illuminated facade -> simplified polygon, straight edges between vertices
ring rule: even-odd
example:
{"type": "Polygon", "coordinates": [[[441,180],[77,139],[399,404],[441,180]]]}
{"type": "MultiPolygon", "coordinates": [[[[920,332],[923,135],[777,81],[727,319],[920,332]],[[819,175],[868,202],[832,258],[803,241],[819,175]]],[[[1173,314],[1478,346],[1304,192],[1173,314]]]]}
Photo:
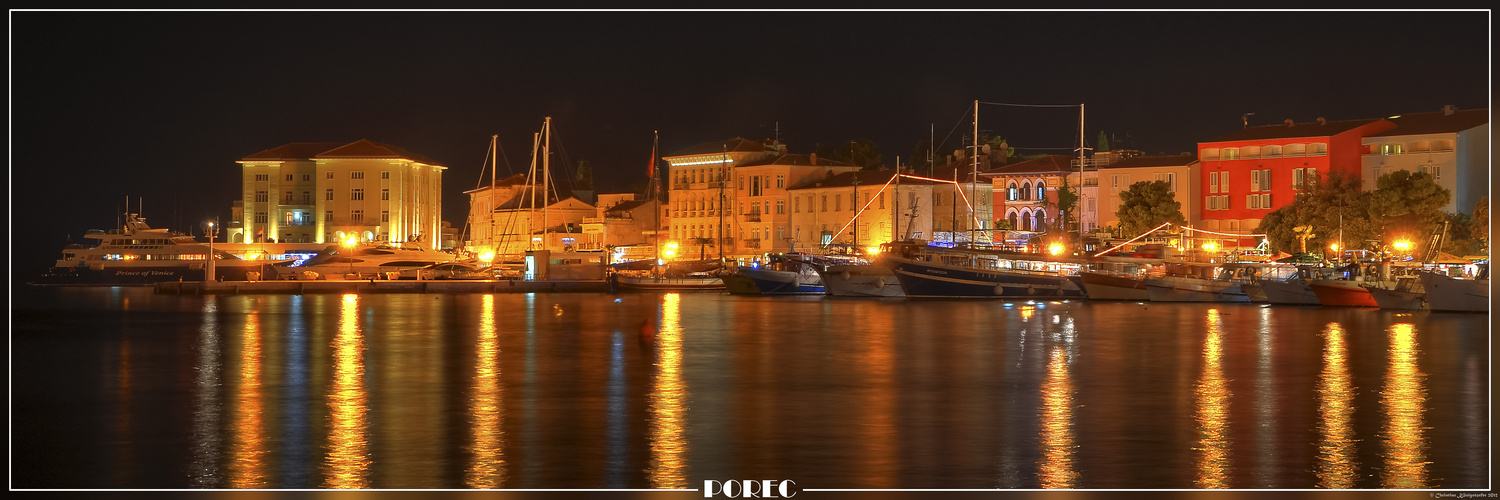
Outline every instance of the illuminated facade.
{"type": "Polygon", "coordinates": [[[644,258],[655,258],[656,237],[669,222],[660,215],[661,202],[653,200],[642,200],[634,193],[619,194],[600,194],[596,216],[584,219],[582,225],[587,240],[582,246],[587,249],[617,249],[618,261],[633,260],[644,258]]]}
{"type": "Polygon", "coordinates": [[[441,243],[441,186],[444,167],[431,160],[398,147],[367,140],[349,143],[291,143],[241,158],[243,219],[238,232],[231,229],[230,242],[267,241],[333,243],[355,238],[363,242],[419,243],[424,249],[438,249],[441,243]]]}
{"type": "Polygon", "coordinates": [[[768,252],[783,252],[789,249],[787,235],[789,220],[787,190],[790,186],[842,172],[857,170],[856,166],[819,159],[814,155],[787,155],[785,146],[775,141],[751,141],[736,137],[726,141],[700,144],[663,158],[669,165],[669,239],[687,248],[683,253],[747,259],[768,252]],[[695,253],[691,249],[695,246],[708,246],[695,253]]]}
{"type": "Polygon", "coordinates": [[[525,190],[527,185],[525,174],[517,174],[496,181],[491,185],[465,191],[469,197],[468,236],[463,245],[466,249],[477,254],[495,253],[497,241],[505,221],[495,215],[495,209],[516,197],[516,195],[525,190]]]}
{"type": "Polygon", "coordinates": [[[1404,114],[1388,118],[1396,128],[1363,137],[1363,189],[1373,190],[1379,177],[1397,170],[1431,174],[1438,185],[1451,191],[1454,196],[1442,211],[1472,214],[1476,204],[1489,192],[1490,131],[1487,109],[1459,110],[1447,105],[1442,112],[1404,114]]]}
{"type": "MultiPolygon", "coordinates": [[[[1199,194],[1193,202],[1201,214],[1200,228],[1235,233],[1251,233],[1267,213],[1289,203],[1319,177],[1336,170],[1354,178],[1361,177],[1362,137],[1389,130],[1396,125],[1385,119],[1329,121],[1320,118],[1315,122],[1296,123],[1289,119],[1284,124],[1250,127],[1197,145],[1200,164],[1199,194]]],[[[1242,244],[1255,244],[1247,238],[1242,244]]]]}
{"type": "Polygon", "coordinates": [[[895,170],[848,172],[788,188],[788,222],[790,226],[784,239],[792,250],[800,252],[817,252],[825,245],[854,245],[860,247],[873,246],[909,237],[923,239],[931,238],[934,218],[933,203],[934,193],[938,186],[946,186],[950,192],[953,184],[906,175],[900,179],[900,184],[894,183],[895,170]],[[857,213],[858,226],[851,223],[857,213]]]}
{"type": "MultiPolygon", "coordinates": [[[[1061,230],[1057,200],[1058,190],[1067,176],[1070,188],[1081,193],[1088,187],[1091,193],[1097,185],[1097,171],[1084,171],[1082,182],[1077,167],[1072,165],[1076,159],[1065,155],[1048,155],[1044,157],[1012,164],[981,173],[982,177],[988,178],[993,192],[991,199],[999,207],[997,220],[1006,223],[1011,231],[1023,234],[1057,232],[1061,230]]],[[[1098,206],[1088,203],[1096,196],[1082,196],[1079,201],[1082,222],[1087,229],[1091,229],[1096,221],[1095,212],[1088,209],[1098,206]]]]}
{"type": "MultiPolygon", "coordinates": [[[[1191,225],[1196,225],[1201,219],[1200,205],[1193,202],[1199,198],[1199,185],[1196,181],[1199,177],[1199,162],[1191,156],[1166,155],[1162,156],[1142,156],[1125,159],[1108,165],[1100,166],[1097,175],[1100,193],[1096,201],[1087,201],[1083,208],[1085,212],[1096,211],[1101,226],[1119,226],[1119,220],[1116,215],[1121,203],[1120,193],[1128,191],[1131,184],[1144,181],[1163,181],[1168,183],[1176,201],[1181,203],[1183,218],[1191,225]]],[[[1130,238],[1135,235],[1123,235],[1130,238]]]]}

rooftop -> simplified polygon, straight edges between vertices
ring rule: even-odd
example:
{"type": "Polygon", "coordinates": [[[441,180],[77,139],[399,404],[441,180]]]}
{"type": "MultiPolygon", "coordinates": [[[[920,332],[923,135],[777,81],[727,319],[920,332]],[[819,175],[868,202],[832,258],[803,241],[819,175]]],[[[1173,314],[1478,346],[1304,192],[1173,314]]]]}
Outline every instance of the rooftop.
{"type": "Polygon", "coordinates": [[[684,149],[670,155],[664,155],[663,158],[731,152],[756,152],[765,151],[775,143],[771,140],[754,141],[738,137],[734,137],[723,141],[701,143],[684,149]]]}
{"type": "Polygon", "coordinates": [[[1371,135],[1367,137],[1378,137],[1446,133],[1455,133],[1471,129],[1488,123],[1488,109],[1471,109],[1467,110],[1456,110],[1450,115],[1442,111],[1405,114],[1387,118],[1397,126],[1393,129],[1371,135]]]}
{"type": "Polygon", "coordinates": [[[1329,121],[1321,119],[1317,121],[1301,123],[1251,126],[1235,132],[1200,143],[1205,144],[1252,140],[1329,137],[1372,123],[1383,120],[1379,118],[1336,121],[1329,121]]]}

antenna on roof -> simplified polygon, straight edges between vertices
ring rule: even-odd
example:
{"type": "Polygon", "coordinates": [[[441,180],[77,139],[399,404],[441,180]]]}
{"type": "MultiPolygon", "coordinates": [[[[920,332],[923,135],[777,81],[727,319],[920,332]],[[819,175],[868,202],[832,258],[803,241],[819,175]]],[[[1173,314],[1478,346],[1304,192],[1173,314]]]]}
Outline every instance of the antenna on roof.
{"type": "Polygon", "coordinates": [[[1242,115],[1242,128],[1248,128],[1248,117],[1256,114],[1254,112],[1250,112],[1242,115]]]}

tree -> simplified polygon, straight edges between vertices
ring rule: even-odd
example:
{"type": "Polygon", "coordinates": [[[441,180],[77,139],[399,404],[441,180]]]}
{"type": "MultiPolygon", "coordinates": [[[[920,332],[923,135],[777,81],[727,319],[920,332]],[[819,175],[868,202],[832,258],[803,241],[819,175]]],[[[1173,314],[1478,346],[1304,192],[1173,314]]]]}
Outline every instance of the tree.
{"type": "Polygon", "coordinates": [[[1488,216],[1488,195],[1482,197],[1475,207],[1471,223],[1471,233],[1472,237],[1481,243],[1482,248],[1487,248],[1489,239],[1490,230],[1488,216]]]}
{"type": "Polygon", "coordinates": [[[1378,227],[1373,224],[1369,215],[1370,193],[1361,191],[1358,177],[1334,171],[1325,179],[1310,183],[1310,189],[1300,194],[1291,202],[1267,214],[1255,231],[1265,234],[1273,250],[1293,252],[1301,247],[1295,227],[1309,226],[1317,243],[1312,248],[1326,248],[1327,244],[1342,241],[1343,248],[1364,248],[1366,241],[1379,236],[1378,227]]]}
{"type": "Polygon", "coordinates": [[[1056,205],[1057,211],[1064,216],[1063,224],[1065,228],[1077,226],[1070,226],[1071,223],[1078,221],[1077,214],[1075,214],[1075,209],[1078,203],[1079,195],[1068,183],[1068,177],[1062,176],[1062,185],[1057,188],[1057,201],[1056,205]]]}
{"type": "Polygon", "coordinates": [[[868,170],[880,167],[883,163],[879,147],[868,139],[856,139],[856,140],[832,144],[817,143],[815,150],[818,157],[859,166],[863,169],[868,170]]]}
{"type": "Polygon", "coordinates": [[[1432,253],[1426,247],[1430,240],[1429,236],[1439,231],[1446,217],[1442,209],[1452,198],[1451,192],[1437,184],[1430,174],[1422,173],[1413,173],[1406,170],[1398,170],[1378,177],[1375,190],[1371,192],[1369,214],[1383,228],[1385,238],[1408,239],[1413,243],[1412,254],[1425,255],[1432,253]]]}
{"type": "Polygon", "coordinates": [[[593,179],[592,168],[588,161],[584,160],[579,162],[575,182],[576,188],[587,190],[592,189],[593,183],[593,179]]]}
{"type": "Polygon", "coordinates": [[[1098,137],[1095,152],[1108,152],[1110,149],[1110,145],[1107,136],[1105,132],[1101,130],[1098,137]]]}
{"type": "Polygon", "coordinates": [[[1009,163],[1009,158],[1013,157],[1015,153],[1015,149],[1009,145],[1003,137],[997,136],[990,139],[987,143],[991,148],[991,155],[988,162],[992,165],[1003,165],[1009,163]]]}
{"type": "Polygon", "coordinates": [[[1181,225],[1187,223],[1181,211],[1181,203],[1175,200],[1170,184],[1165,181],[1140,181],[1131,185],[1128,190],[1120,193],[1121,203],[1115,214],[1120,221],[1120,226],[1126,235],[1136,235],[1152,229],[1166,222],[1171,222],[1181,225]]]}

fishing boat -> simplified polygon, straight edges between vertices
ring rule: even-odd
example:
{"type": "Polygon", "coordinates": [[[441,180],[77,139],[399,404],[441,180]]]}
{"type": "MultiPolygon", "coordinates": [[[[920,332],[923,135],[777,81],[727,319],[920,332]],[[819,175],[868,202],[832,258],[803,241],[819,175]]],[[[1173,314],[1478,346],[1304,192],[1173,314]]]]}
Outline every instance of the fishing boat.
{"type": "Polygon", "coordinates": [[[737,271],[725,274],[720,277],[725,286],[725,291],[731,294],[738,295],[760,295],[761,291],[753,279],[748,276],[737,271]]]}
{"type": "Polygon", "coordinates": [[[818,273],[828,295],[844,297],[905,297],[905,293],[889,263],[878,257],[870,261],[863,256],[852,256],[844,258],[833,257],[833,261],[825,266],[812,266],[818,273]]]}
{"type": "Polygon", "coordinates": [[[1478,276],[1474,279],[1463,279],[1436,272],[1424,272],[1420,275],[1419,280],[1424,291],[1429,308],[1434,311],[1471,312],[1489,312],[1489,290],[1488,265],[1481,267],[1478,276]]]}
{"type": "Polygon", "coordinates": [[[1101,256],[1093,259],[1088,266],[1088,270],[1080,271],[1079,276],[1089,300],[1116,300],[1147,301],[1150,297],[1145,285],[1146,279],[1150,276],[1158,276],[1162,274],[1163,259],[1119,256],[1101,256]]]}
{"type": "Polygon", "coordinates": [[[738,273],[752,280],[761,295],[823,295],[826,291],[821,279],[812,262],[798,254],[770,254],[765,262],[739,269],[738,273]]]}
{"type": "Polygon", "coordinates": [[[1422,287],[1419,276],[1404,276],[1398,278],[1392,288],[1379,287],[1372,284],[1365,284],[1372,298],[1380,309],[1395,310],[1427,310],[1428,306],[1425,297],[1425,291],[1422,287]]]}
{"type": "Polygon", "coordinates": [[[908,298],[1046,298],[1081,299],[1087,296],[1077,279],[1082,261],[973,245],[949,247],[930,246],[919,240],[890,243],[890,251],[885,255],[908,298]]]}
{"type": "Polygon", "coordinates": [[[1326,278],[1331,269],[1327,268],[1307,266],[1298,266],[1296,273],[1279,280],[1270,279],[1261,281],[1258,286],[1266,296],[1268,303],[1282,305],[1320,305],[1320,301],[1308,282],[1309,279],[1320,278],[1326,278]]]}
{"type": "Polygon", "coordinates": [[[210,254],[213,259],[214,279],[241,281],[259,277],[267,268],[285,260],[275,260],[276,255],[262,249],[250,254],[252,258],[243,258],[223,249],[213,248],[211,243],[199,242],[193,236],[163,228],[153,228],[137,213],[125,213],[122,227],[110,230],[89,230],[83,237],[96,242],[88,245],[72,244],[63,249],[61,258],[32,284],[41,285],[97,285],[101,286],[146,285],[167,281],[204,281],[208,276],[210,254]]]}
{"type": "Polygon", "coordinates": [[[1207,263],[1170,263],[1165,275],[1145,280],[1151,302],[1233,302],[1247,303],[1252,301],[1242,286],[1243,281],[1234,278],[1235,270],[1223,268],[1221,264],[1207,263]]]}
{"type": "Polygon", "coordinates": [[[621,289],[636,291],[722,291],[726,288],[723,278],[713,276],[695,276],[679,277],[627,275],[619,275],[617,279],[621,289]]]}

